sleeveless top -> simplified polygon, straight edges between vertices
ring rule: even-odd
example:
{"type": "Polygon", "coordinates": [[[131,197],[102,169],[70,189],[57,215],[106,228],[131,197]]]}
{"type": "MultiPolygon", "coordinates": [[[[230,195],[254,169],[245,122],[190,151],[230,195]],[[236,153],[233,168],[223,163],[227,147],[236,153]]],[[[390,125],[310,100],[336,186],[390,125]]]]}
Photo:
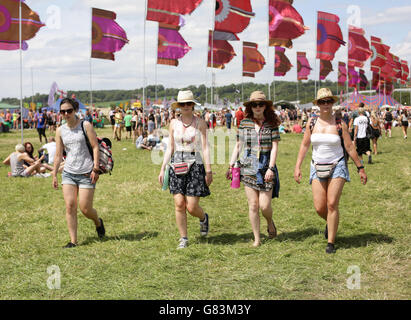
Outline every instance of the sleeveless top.
{"type": "Polygon", "coordinates": [[[332,163],[337,161],[344,156],[344,152],[341,143],[341,139],[339,135],[326,133],[313,133],[311,136],[311,142],[313,146],[312,157],[313,161],[317,163],[332,163]]]}
{"type": "Polygon", "coordinates": [[[181,118],[178,118],[175,123],[174,130],[175,152],[197,152],[202,149],[199,144],[201,140],[201,135],[198,129],[198,120],[195,115],[192,123],[187,129],[183,124],[181,118]]]}
{"type": "Polygon", "coordinates": [[[20,153],[14,152],[10,157],[10,163],[12,176],[15,177],[22,176],[25,169],[24,169],[23,165],[24,161],[22,160],[18,161],[18,155],[19,157],[20,153]]]}
{"type": "Polygon", "coordinates": [[[62,125],[60,131],[65,150],[67,154],[66,159],[64,166],[64,171],[73,174],[86,174],[91,172],[93,168],[94,164],[92,157],[87,146],[84,134],[81,127],[81,120],[75,128],[69,128],[67,124],[62,125]]]}

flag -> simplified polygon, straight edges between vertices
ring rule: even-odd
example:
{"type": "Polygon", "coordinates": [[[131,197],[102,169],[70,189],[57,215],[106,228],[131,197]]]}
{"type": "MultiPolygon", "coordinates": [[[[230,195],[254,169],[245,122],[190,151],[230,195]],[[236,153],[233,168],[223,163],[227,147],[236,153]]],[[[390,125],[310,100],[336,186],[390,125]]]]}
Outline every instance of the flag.
{"type": "Polygon", "coordinates": [[[147,7],[147,15],[146,20],[156,21],[177,26],[181,26],[183,24],[180,15],[191,14],[203,0],[148,0],[147,7]]]}
{"type": "Polygon", "coordinates": [[[364,36],[365,32],[363,29],[359,28],[349,25],[349,36],[348,59],[348,66],[363,68],[364,66],[364,62],[368,60],[372,56],[372,52],[370,49],[370,45],[368,41],[364,36]]]}
{"type": "Polygon", "coordinates": [[[404,60],[401,60],[401,65],[402,73],[401,80],[401,84],[405,85],[407,82],[409,75],[409,71],[408,62],[404,60]]]}
{"type": "Polygon", "coordinates": [[[372,35],[371,40],[371,49],[372,53],[371,60],[371,71],[378,73],[382,72],[381,71],[381,69],[385,64],[387,59],[386,57],[385,48],[380,38],[374,37],[372,35]]]}
{"type": "Polygon", "coordinates": [[[304,52],[297,52],[297,80],[307,80],[310,73],[312,69],[306,57],[306,53],[304,52]]]}
{"type": "Polygon", "coordinates": [[[48,106],[50,106],[54,105],[55,101],[55,95],[58,89],[58,86],[56,82],[53,82],[51,87],[50,90],[48,98],[48,106]]]}
{"type": "Polygon", "coordinates": [[[279,47],[275,47],[275,71],[274,75],[277,76],[285,76],[285,75],[293,66],[285,54],[285,48],[279,47]]]}
{"type": "Polygon", "coordinates": [[[333,69],[331,61],[325,60],[320,60],[320,80],[325,80],[326,78],[333,69]]]}
{"type": "Polygon", "coordinates": [[[336,15],[324,12],[318,12],[317,33],[317,59],[328,60],[330,61],[334,59],[335,54],[341,45],[345,45],[342,34],[341,30],[338,24],[339,22],[339,17],[336,15]]]}
{"type": "Polygon", "coordinates": [[[349,84],[348,82],[349,87],[357,88],[357,85],[360,81],[359,74],[355,69],[354,67],[348,67],[348,74],[349,84]]]}
{"type": "Polygon", "coordinates": [[[217,0],[215,8],[215,24],[214,31],[215,29],[214,38],[216,40],[239,40],[237,34],[241,32],[246,29],[250,22],[250,19],[256,15],[252,12],[252,8],[250,0],[217,0]]]}
{"type": "Polygon", "coordinates": [[[383,45],[385,49],[385,53],[386,61],[385,65],[381,68],[381,76],[386,79],[388,79],[394,77],[395,73],[394,70],[394,66],[395,62],[394,62],[392,53],[390,51],[390,47],[386,45],[383,45]]]}
{"type": "Polygon", "coordinates": [[[186,53],[191,49],[186,42],[179,32],[179,27],[174,25],[168,25],[163,23],[159,23],[158,44],[157,64],[162,64],[167,65],[178,66],[179,62],[178,60],[185,56],[186,53]]]}
{"type": "Polygon", "coordinates": [[[212,40],[213,36],[213,31],[209,29],[209,40],[208,57],[208,61],[207,66],[215,68],[224,69],[226,64],[232,60],[236,54],[233,48],[228,41],[224,40],[212,40]],[[213,57],[211,57],[211,48],[213,51],[213,57]],[[214,63],[211,66],[211,60],[214,63]]]}
{"type": "Polygon", "coordinates": [[[394,67],[393,65],[394,77],[396,81],[401,81],[402,76],[402,72],[401,61],[399,57],[394,55],[393,54],[394,67]]]}
{"type": "Polygon", "coordinates": [[[291,40],[299,37],[305,33],[309,28],[305,26],[303,19],[296,9],[292,5],[293,0],[269,0],[269,46],[278,46],[292,48],[293,45],[291,40]]]}
{"type": "MultiPolygon", "coordinates": [[[[1,0],[0,5],[0,50],[16,50],[20,49],[19,26],[20,25],[19,4],[19,0],[1,0]]],[[[34,37],[41,27],[46,26],[40,20],[40,18],[37,13],[31,10],[31,8],[26,5],[23,0],[21,4],[22,46],[21,50],[28,50],[28,45],[26,41],[34,37]]]]}
{"type": "Polygon", "coordinates": [[[347,71],[346,64],[343,62],[339,62],[338,67],[338,84],[341,85],[345,85],[345,84],[347,80],[347,71]]]}
{"type": "Polygon", "coordinates": [[[380,87],[381,89],[380,83],[381,85],[381,79],[378,73],[374,72],[373,71],[372,83],[371,87],[372,89],[378,91],[376,92],[380,92],[380,87]]]}
{"type": "Polygon", "coordinates": [[[361,69],[359,71],[359,84],[360,90],[366,90],[369,82],[368,81],[367,76],[366,78],[365,71],[361,69]]]}
{"type": "Polygon", "coordinates": [[[243,76],[251,77],[255,77],[255,72],[261,71],[266,63],[264,58],[262,54],[258,50],[258,46],[256,43],[248,42],[243,42],[243,76]]]}
{"type": "Polygon", "coordinates": [[[91,57],[102,59],[115,60],[114,53],[121,50],[124,45],[128,42],[127,36],[125,32],[115,21],[116,17],[116,13],[110,11],[94,8],[92,8],[92,46],[91,57]]]}

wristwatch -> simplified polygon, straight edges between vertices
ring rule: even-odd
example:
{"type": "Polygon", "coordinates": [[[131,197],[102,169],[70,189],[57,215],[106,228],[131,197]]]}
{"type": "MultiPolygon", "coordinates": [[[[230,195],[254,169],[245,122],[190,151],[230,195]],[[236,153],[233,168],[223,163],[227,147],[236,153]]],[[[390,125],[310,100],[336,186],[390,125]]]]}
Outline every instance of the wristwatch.
{"type": "Polygon", "coordinates": [[[95,173],[98,173],[99,175],[100,171],[100,170],[95,168],[94,167],[92,171],[95,173]]]}
{"type": "Polygon", "coordinates": [[[270,169],[274,174],[275,170],[275,167],[274,166],[272,167],[267,168],[270,169]]]}
{"type": "Polygon", "coordinates": [[[358,172],[362,169],[364,169],[364,166],[360,166],[356,168],[358,169],[357,170],[358,172]]]}

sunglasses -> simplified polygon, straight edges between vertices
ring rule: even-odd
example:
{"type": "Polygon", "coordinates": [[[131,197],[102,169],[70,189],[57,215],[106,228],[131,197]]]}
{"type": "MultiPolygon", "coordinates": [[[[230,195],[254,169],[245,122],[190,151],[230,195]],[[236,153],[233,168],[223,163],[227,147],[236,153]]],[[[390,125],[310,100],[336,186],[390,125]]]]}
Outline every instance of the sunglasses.
{"type": "Polygon", "coordinates": [[[261,107],[265,107],[263,106],[267,105],[263,102],[259,102],[261,103],[253,103],[251,104],[251,108],[261,107]]]}
{"type": "Polygon", "coordinates": [[[180,107],[181,106],[187,106],[185,105],[190,106],[191,106],[194,104],[191,102],[185,102],[181,103],[178,103],[180,107]]]}
{"type": "Polygon", "coordinates": [[[334,103],[334,100],[332,99],[326,99],[322,100],[320,100],[319,99],[318,104],[330,104],[334,103]]]}
{"type": "Polygon", "coordinates": [[[64,110],[60,110],[60,113],[64,115],[65,114],[69,114],[73,113],[74,109],[72,108],[70,109],[64,110]]]}

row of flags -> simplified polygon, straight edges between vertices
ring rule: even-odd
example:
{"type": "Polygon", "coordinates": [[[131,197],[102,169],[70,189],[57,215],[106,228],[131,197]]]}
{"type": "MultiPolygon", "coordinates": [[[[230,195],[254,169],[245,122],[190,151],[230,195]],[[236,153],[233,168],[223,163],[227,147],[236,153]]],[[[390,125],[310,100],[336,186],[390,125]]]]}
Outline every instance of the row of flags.
{"type": "MultiPolygon", "coordinates": [[[[348,82],[348,87],[365,88],[369,85],[363,69],[365,61],[371,58],[371,69],[373,73],[372,88],[378,90],[382,88],[390,92],[395,81],[406,85],[409,75],[408,62],[390,53],[390,47],[384,44],[380,38],[371,37],[371,43],[365,38],[365,30],[349,25],[348,53],[347,62],[338,62],[338,83],[343,86],[348,82]]],[[[179,32],[185,23],[183,15],[191,14],[204,0],[147,0],[147,20],[158,22],[158,39],[157,64],[178,66],[179,62],[191,49],[179,32]]],[[[216,0],[214,29],[209,31],[208,44],[208,67],[222,69],[237,55],[229,41],[240,41],[239,34],[245,30],[255,15],[250,0],[216,0]]],[[[302,36],[309,28],[304,25],[304,20],[293,6],[293,0],[269,0],[268,12],[269,46],[275,46],[275,65],[274,76],[283,77],[293,66],[286,54],[286,50],[292,48],[294,40],[302,36]]],[[[37,14],[26,5],[23,0],[1,0],[0,8],[0,50],[12,50],[19,49],[19,6],[21,1],[22,11],[22,49],[28,49],[26,41],[32,38],[44,25],[37,14]]],[[[126,32],[116,21],[116,12],[92,8],[92,43],[91,58],[115,60],[114,53],[119,51],[129,42],[126,32]]],[[[317,17],[317,50],[316,59],[320,60],[319,76],[322,81],[334,70],[332,63],[339,48],[346,45],[339,24],[340,19],[337,15],[319,11],[317,17]]],[[[243,76],[252,77],[266,65],[265,57],[259,52],[257,43],[243,40],[243,76]]],[[[312,70],[305,52],[297,52],[297,80],[307,80],[312,70]]]]}

